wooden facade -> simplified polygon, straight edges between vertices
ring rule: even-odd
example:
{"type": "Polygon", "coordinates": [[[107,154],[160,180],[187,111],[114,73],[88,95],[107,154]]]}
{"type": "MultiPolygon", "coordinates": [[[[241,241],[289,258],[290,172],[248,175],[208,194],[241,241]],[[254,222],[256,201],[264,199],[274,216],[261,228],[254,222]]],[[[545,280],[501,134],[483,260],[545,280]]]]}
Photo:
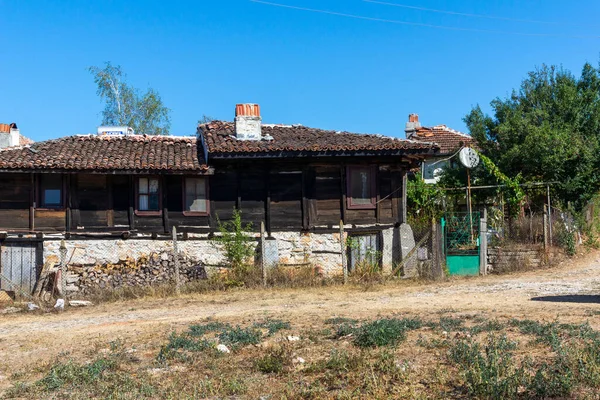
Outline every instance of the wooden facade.
{"type": "Polygon", "coordinates": [[[379,226],[394,225],[405,221],[405,188],[403,182],[408,166],[400,157],[352,157],[321,159],[213,160],[214,174],[207,176],[207,202],[206,213],[185,213],[184,184],[186,178],[201,175],[162,173],[149,174],[160,181],[160,210],[149,214],[136,211],[137,179],[146,175],[138,173],[99,173],[64,171],[0,172],[0,231],[11,233],[37,233],[66,232],[70,234],[85,234],[102,232],[124,234],[134,232],[168,234],[175,225],[180,232],[215,232],[218,228],[218,220],[225,221],[230,219],[234,208],[241,209],[244,222],[250,222],[257,231],[263,221],[268,231],[312,231],[333,230],[342,219],[345,224],[379,226]],[[348,172],[355,167],[367,167],[373,170],[373,202],[362,208],[352,207],[348,199],[348,172]],[[62,183],[60,204],[52,207],[42,206],[40,186],[48,174],[59,176],[62,183]]]}

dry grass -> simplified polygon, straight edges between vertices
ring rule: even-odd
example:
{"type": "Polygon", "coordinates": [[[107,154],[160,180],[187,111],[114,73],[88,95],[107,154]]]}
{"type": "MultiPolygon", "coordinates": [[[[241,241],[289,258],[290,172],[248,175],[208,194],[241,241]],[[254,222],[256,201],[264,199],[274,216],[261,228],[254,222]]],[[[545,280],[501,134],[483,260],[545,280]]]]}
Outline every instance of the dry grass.
{"type": "Polygon", "coordinates": [[[600,334],[588,325],[511,319],[488,319],[483,316],[456,316],[450,310],[433,319],[391,315],[373,320],[354,320],[339,318],[318,321],[308,330],[282,320],[251,320],[243,327],[212,320],[190,325],[186,330],[174,332],[157,340],[132,345],[116,341],[100,344],[82,358],[64,354],[53,362],[15,372],[10,378],[12,385],[4,397],[77,399],[84,398],[240,398],[256,399],[261,397],[322,399],[347,398],[404,398],[408,399],[447,398],[523,399],[528,398],[588,398],[600,388],[600,334]],[[228,354],[216,351],[216,343],[225,343],[232,351],[228,354]],[[299,340],[287,340],[290,335],[299,336],[299,340]]]}

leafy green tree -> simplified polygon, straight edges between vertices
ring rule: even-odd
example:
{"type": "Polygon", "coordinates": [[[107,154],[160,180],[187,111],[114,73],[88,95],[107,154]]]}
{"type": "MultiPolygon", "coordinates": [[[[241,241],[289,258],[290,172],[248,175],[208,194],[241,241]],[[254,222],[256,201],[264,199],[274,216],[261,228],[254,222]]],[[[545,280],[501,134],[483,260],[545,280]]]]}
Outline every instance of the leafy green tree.
{"type": "Polygon", "coordinates": [[[92,66],[87,69],[93,75],[97,88],[97,93],[105,102],[105,107],[102,113],[103,118],[101,123],[105,125],[122,126],[128,126],[134,129],[136,133],[152,135],[167,135],[171,124],[170,117],[170,109],[165,107],[159,93],[150,87],[146,93],[142,94],[126,82],[126,76],[120,66],[114,66],[108,61],[103,68],[92,66]]]}
{"type": "Polygon", "coordinates": [[[479,106],[474,107],[464,120],[482,152],[505,174],[513,180],[521,176],[520,182],[543,181],[559,182],[554,188],[555,194],[563,203],[570,202],[581,208],[600,188],[600,159],[597,155],[600,147],[600,70],[586,63],[579,78],[562,68],[554,66],[544,66],[532,72],[523,80],[519,89],[506,98],[496,98],[491,103],[493,116],[485,115],[479,106]]]}

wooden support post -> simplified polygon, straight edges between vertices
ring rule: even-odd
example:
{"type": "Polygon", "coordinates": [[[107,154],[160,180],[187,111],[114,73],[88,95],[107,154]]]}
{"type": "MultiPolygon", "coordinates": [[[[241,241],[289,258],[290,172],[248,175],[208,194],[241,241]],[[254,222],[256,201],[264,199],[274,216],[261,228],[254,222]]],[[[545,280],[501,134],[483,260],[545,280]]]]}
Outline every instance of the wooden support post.
{"type": "Polygon", "coordinates": [[[72,222],[72,201],[71,182],[72,178],[76,175],[66,174],[68,175],[63,175],[63,179],[64,183],[63,187],[65,188],[66,196],[65,225],[65,231],[70,233],[72,222]]]}
{"type": "Polygon", "coordinates": [[[265,173],[266,196],[265,205],[265,219],[266,223],[265,225],[267,234],[270,236],[271,234],[271,195],[270,178],[270,174],[268,170],[266,170],[265,173]]]}
{"type": "Polygon", "coordinates": [[[373,168],[375,168],[375,179],[376,201],[376,223],[379,224],[381,219],[381,210],[380,203],[381,199],[380,190],[380,180],[379,165],[373,168]]]}
{"type": "Polygon", "coordinates": [[[136,198],[135,193],[135,184],[133,176],[129,175],[129,183],[128,187],[129,191],[129,206],[128,213],[130,230],[134,230],[135,228],[135,214],[134,214],[136,198]]]}
{"type": "Polygon", "coordinates": [[[309,208],[308,191],[308,187],[309,176],[308,178],[309,171],[307,167],[304,167],[302,171],[301,196],[302,194],[302,226],[304,230],[308,230],[310,222],[309,217],[310,213],[309,208]]]}
{"type": "Polygon", "coordinates": [[[401,206],[400,223],[407,223],[407,176],[406,171],[402,170],[402,187],[401,191],[402,193],[401,206]]]}
{"type": "Polygon", "coordinates": [[[549,245],[548,238],[549,240],[548,225],[548,208],[547,204],[544,205],[543,220],[543,228],[544,244],[544,248],[547,252],[548,251],[549,245]]]}
{"type": "Polygon", "coordinates": [[[342,220],[340,220],[339,228],[340,230],[339,234],[340,236],[340,249],[342,261],[343,274],[344,284],[347,284],[348,280],[348,269],[347,262],[346,245],[346,241],[344,235],[344,224],[342,220]]]}
{"type": "Polygon", "coordinates": [[[553,230],[552,215],[552,211],[550,193],[550,185],[547,185],[547,196],[548,216],[548,225],[549,241],[549,245],[552,246],[553,244],[553,230]]]}
{"type": "Polygon", "coordinates": [[[106,177],[107,193],[107,202],[108,206],[107,215],[107,227],[114,227],[114,216],[113,183],[113,175],[109,175],[106,177]]]}
{"type": "Polygon", "coordinates": [[[59,271],[61,275],[60,278],[60,292],[65,301],[65,307],[67,304],[67,293],[66,286],[67,262],[66,258],[67,254],[67,249],[65,245],[65,241],[61,240],[59,251],[60,257],[60,262],[59,271]]]}
{"type": "Polygon", "coordinates": [[[30,183],[29,216],[29,232],[33,232],[35,228],[35,224],[36,192],[36,183],[35,176],[32,172],[30,175],[30,183]]]}
{"type": "Polygon", "coordinates": [[[341,220],[344,221],[346,220],[345,215],[346,208],[347,202],[347,195],[346,172],[346,166],[341,164],[340,169],[341,194],[342,194],[340,201],[340,212],[341,220]]]}
{"type": "Polygon", "coordinates": [[[168,206],[167,185],[166,186],[167,180],[165,175],[160,176],[160,182],[162,194],[162,214],[164,233],[168,234],[170,230],[169,214],[168,210],[168,206]]]}
{"type": "Polygon", "coordinates": [[[260,257],[262,276],[262,280],[263,286],[267,286],[267,280],[266,261],[265,230],[265,223],[261,221],[260,232],[260,253],[261,257],[260,257]]]}
{"type": "Polygon", "coordinates": [[[178,251],[177,236],[177,231],[174,225],[172,229],[173,247],[173,256],[175,272],[175,284],[176,294],[180,296],[180,284],[181,286],[180,277],[180,263],[178,251]]]}

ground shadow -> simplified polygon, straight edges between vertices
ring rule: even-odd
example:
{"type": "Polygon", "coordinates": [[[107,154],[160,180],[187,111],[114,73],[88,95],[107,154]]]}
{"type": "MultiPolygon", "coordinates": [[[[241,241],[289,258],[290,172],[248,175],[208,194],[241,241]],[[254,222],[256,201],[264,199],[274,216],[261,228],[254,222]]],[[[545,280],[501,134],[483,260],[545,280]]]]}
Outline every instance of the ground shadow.
{"type": "Polygon", "coordinates": [[[555,295],[553,296],[546,296],[534,297],[530,299],[533,301],[557,302],[576,303],[600,303],[600,295],[555,295]]]}

